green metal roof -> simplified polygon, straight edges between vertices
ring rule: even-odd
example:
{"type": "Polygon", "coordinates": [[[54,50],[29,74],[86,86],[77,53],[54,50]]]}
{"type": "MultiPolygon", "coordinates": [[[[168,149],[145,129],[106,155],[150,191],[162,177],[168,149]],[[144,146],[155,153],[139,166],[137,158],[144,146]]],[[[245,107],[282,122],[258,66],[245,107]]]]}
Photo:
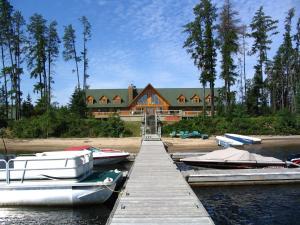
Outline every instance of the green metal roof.
{"type": "MultiPolygon", "coordinates": [[[[204,97],[203,96],[203,88],[155,88],[156,91],[171,104],[171,106],[179,107],[198,106],[202,106],[204,97]],[[201,99],[200,103],[194,103],[191,99],[194,95],[198,95],[201,99]],[[186,100],[185,104],[179,103],[177,99],[180,95],[185,96],[186,100]]],[[[111,107],[115,108],[128,107],[129,104],[128,99],[128,89],[88,89],[86,92],[86,96],[92,96],[96,101],[93,105],[88,105],[89,108],[102,107],[108,108],[111,107]],[[118,95],[122,98],[122,104],[113,104],[113,98],[118,95]],[[99,104],[99,100],[102,96],[106,96],[109,99],[108,104],[99,104]]],[[[207,97],[210,93],[210,89],[206,88],[205,90],[205,94],[207,97]]],[[[136,89],[138,94],[142,92],[145,89],[136,89]]],[[[215,94],[216,96],[219,89],[215,87],[215,94]]]]}

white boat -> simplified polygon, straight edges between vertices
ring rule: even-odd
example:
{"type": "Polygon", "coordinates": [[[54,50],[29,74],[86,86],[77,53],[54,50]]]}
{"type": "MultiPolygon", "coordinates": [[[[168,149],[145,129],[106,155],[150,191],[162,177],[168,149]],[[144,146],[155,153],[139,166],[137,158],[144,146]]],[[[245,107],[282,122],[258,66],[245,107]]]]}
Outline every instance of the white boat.
{"type": "Polygon", "coordinates": [[[214,168],[237,169],[262,168],[267,167],[285,167],[288,165],[281,160],[277,159],[273,157],[266,157],[253,153],[243,150],[236,149],[231,147],[223,150],[216,150],[207,154],[202,156],[192,157],[186,158],[179,160],[187,164],[195,166],[214,168]]]}
{"type": "Polygon", "coordinates": [[[113,149],[101,149],[91,146],[87,145],[85,146],[81,146],[71,147],[64,150],[69,151],[82,151],[87,150],[91,151],[93,155],[94,165],[100,166],[107,165],[115,164],[120,162],[127,158],[130,154],[127,152],[122,151],[113,149]]]}
{"type": "Polygon", "coordinates": [[[70,205],[93,204],[97,204],[105,202],[111,195],[115,187],[117,182],[122,176],[120,171],[115,170],[98,173],[93,173],[93,159],[90,151],[83,151],[79,152],[60,152],[42,153],[35,156],[25,156],[17,157],[8,161],[0,160],[0,206],[35,205],[70,205]]]}
{"type": "Polygon", "coordinates": [[[222,136],[216,136],[217,144],[224,147],[235,146],[240,146],[244,145],[243,143],[229,138],[222,136]]]}
{"type": "Polygon", "coordinates": [[[256,144],[261,143],[262,140],[259,138],[252,137],[243,135],[227,133],[226,132],[225,137],[241,142],[245,144],[256,144]]]}

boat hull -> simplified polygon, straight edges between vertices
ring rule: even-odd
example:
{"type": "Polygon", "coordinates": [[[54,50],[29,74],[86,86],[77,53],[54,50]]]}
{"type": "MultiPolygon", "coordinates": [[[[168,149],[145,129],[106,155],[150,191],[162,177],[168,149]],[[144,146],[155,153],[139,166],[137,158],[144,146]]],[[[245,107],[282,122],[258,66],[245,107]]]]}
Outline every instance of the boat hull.
{"type": "Polygon", "coordinates": [[[112,194],[115,187],[116,183],[106,186],[102,185],[72,186],[67,185],[65,186],[32,186],[28,185],[20,187],[21,186],[1,187],[0,190],[0,197],[1,195],[0,204],[2,206],[38,206],[54,206],[58,205],[67,206],[83,205],[88,204],[100,204],[106,201],[112,194]]]}
{"type": "Polygon", "coordinates": [[[95,166],[102,166],[107,165],[116,164],[124,160],[129,156],[127,155],[123,155],[125,156],[117,156],[101,157],[95,157],[94,155],[94,162],[93,162],[95,166]]]}

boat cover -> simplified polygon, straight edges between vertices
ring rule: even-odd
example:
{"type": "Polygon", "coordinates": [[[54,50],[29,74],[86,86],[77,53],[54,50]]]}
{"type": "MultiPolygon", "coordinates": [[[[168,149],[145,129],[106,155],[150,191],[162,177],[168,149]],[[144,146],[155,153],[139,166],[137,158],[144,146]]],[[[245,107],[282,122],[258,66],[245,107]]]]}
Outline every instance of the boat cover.
{"type": "Polygon", "coordinates": [[[192,157],[181,159],[181,161],[195,161],[193,162],[201,161],[210,162],[208,161],[215,162],[233,162],[262,163],[282,164],[285,163],[281,160],[277,159],[273,157],[267,157],[257,154],[248,152],[248,151],[236,149],[236,148],[229,147],[229,148],[222,150],[216,150],[202,156],[192,157]]]}

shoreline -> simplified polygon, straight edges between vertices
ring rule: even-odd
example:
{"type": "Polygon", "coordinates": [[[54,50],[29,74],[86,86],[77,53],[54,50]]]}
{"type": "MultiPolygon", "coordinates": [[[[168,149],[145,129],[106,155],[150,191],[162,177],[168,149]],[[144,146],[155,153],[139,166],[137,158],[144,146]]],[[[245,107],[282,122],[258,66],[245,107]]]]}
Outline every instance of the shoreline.
{"type": "MultiPolygon", "coordinates": [[[[132,153],[137,153],[139,150],[141,142],[141,137],[129,137],[127,138],[59,138],[37,139],[4,139],[9,153],[36,152],[49,151],[62,150],[68,147],[84,145],[90,145],[101,148],[110,148],[123,150],[132,153]]],[[[215,135],[205,140],[199,139],[186,139],[163,137],[162,139],[167,146],[169,152],[190,152],[195,151],[202,152],[215,150],[221,148],[216,143],[215,135]]],[[[269,147],[281,145],[300,145],[300,135],[278,136],[265,135],[263,136],[254,136],[261,138],[262,142],[261,146],[267,146],[269,147]]],[[[4,148],[3,143],[1,140],[0,149],[0,153],[4,153],[4,148]]]]}

